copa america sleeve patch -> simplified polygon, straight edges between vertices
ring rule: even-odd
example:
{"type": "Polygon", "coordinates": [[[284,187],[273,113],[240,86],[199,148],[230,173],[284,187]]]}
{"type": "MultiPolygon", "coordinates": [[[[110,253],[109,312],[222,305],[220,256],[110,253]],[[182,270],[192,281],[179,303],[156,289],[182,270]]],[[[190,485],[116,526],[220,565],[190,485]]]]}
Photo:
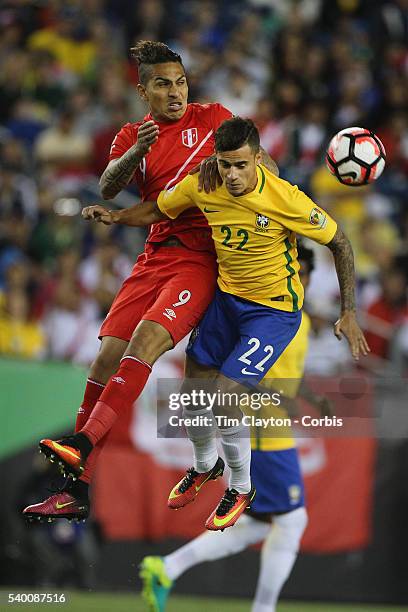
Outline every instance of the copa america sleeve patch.
{"type": "Polygon", "coordinates": [[[313,225],[323,229],[326,227],[327,223],[327,217],[325,213],[323,211],[316,207],[314,207],[311,211],[309,218],[309,222],[313,225]]]}

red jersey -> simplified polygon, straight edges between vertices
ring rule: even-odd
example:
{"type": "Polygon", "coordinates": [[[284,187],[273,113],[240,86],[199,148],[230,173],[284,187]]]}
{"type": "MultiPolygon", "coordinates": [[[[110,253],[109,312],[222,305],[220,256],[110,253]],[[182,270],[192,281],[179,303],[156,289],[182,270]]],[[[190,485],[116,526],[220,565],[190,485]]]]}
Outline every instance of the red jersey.
{"type": "MultiPolygon", "coordinates": [[[[232,117],[232,113],[218,103],[206,104],[191,103],[187,105],[186,112],[182,118],[174,122],[155,122],[159,127],[159,138],[142,161],[134,175],[143,201],[155,201],[160,191],[172,187],[184,178],[193,167],[214,153],[214,133],[223,121],[232,117]]],[[[151,226],[147,242],[161,242],[175,235],[186,246],[194,250],[214,250],[210,230],[204,216],[198,209],[193,208],[181,214],[177,219],[161,221],[151,226]]],[[[115,137],[112,143],[109,160],[120,158],[136,141],[138,129],[142,123],[153,119],[150,113],[142,121],[135,123],[126,123],[115,137]]]]}

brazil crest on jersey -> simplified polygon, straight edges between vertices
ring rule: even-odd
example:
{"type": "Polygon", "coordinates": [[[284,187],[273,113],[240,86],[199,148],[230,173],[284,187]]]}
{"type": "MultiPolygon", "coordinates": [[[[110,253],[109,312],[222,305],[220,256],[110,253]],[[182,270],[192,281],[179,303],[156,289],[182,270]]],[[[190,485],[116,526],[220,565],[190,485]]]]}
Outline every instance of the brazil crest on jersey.
{"type": "Polygon", "coordinates": [[[210,194],[198,191],[198,174],[188,176],[171,189],[160,193],[157,202],[160,209],[164,214],[173,219],[189,208],[196,206],[204,213],[211,228],[217,254],[219,269],[218,285],[222,291],[263,305],[290,312],[299,310],[303,303],[303,289],[299,277],[295,234],[299,233],[321,244],[327,244],[334,237],[337,227],[336,222],[297,187],[277,177],[260,164],[257,168],[258,181],[255,189],[246,195],[233,197],[223,184],[210,194]]]}

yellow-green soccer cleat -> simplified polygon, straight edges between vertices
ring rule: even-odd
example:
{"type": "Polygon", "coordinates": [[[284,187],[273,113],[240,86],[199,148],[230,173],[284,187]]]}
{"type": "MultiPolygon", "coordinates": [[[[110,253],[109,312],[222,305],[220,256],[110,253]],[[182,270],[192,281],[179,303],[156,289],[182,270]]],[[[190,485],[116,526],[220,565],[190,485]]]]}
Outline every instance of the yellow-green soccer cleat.
{"type": "Polygon", "coordinates": [[[141,561],[139,575],[143,584],[142,593],[142,597],[147,604],[149,612],[164,612],[166,607],[167,598],[174,582],[167,576],[163,559],[157,556],[147,556],[141,561]]]}

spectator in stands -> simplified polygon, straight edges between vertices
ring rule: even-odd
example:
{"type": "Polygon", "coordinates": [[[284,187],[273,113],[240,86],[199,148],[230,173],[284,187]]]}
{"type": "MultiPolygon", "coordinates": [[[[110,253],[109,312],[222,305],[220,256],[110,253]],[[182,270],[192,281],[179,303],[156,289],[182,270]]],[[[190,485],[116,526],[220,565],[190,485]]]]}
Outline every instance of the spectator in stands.
{"type": "Polygon", "coordinates": [[[68,71],[73,73],[78,76],[85,75],[90,68],[95,59],[95,55],[96,51],[94,42],[91,38],[87,22],[86,15],[79,10],[79,8],[72,5],[66,5],[61,8],[53,25],[36,31],[30,37],[28,41],[28,45],[30,49],[39,50],[44,50],[54,54],[63,68],[68,71]]]}
{"type": "Polygon", "coordinates": [[[34,222],[37,216],[37,187],[35,181],[21,173],[19,166],[9,162],[0,160],[0,217],[4,218],[11,216],[19,215],[34,222]]]}
{"type": "Polygon", "coordinates": [[[0,296],[0,354],[27,359],[41,359],[45,357],[46,351],[46,339],[41,326],[30,317],[30,302],[28,290],[29,274],[27,264],[17,262],[8,267],[6,278],[6,285],[0,296]]]}
{"type": "Polygon", "coordinates": [[[45,169],[53,171],[56,175],[77,175],[88,171],[88,165],[91,153],[91,141],[89,136],[83,133],[79,133],[74,129],[75,115],[70,109],[65,109],[60,114],[56,125],[49,128],[43,131],[37,140],[35,146],[35,157],[45,169]]]}
{"type": "Polygon", "coordinates": [[[385,359],[389,358],[390,345],[396,331],[406,320],[408,316],[407,299],[407,285],[406,270],[398,266],[396,260],[393,266],[383,272],[381,279],[381,295],[367,308],[366,319],[366,336],[371,350],[371,354],[379,357],[385,359]]]}
{"type": "Polygon", "coordinates": [[[78,354],[85,355],[89,358],[89,352],[91,352],[91,361],[98,349],[97,333],[90,345],[91,334],[95,333],[95,327],[100,324],[101,320],[96,318],[94,305],[87,297],[86,291],[80,283],[79,272],[79,257],[78,252],[72,249],[68,249],[60,254],[58,258],[58,269],[56,274],[43,289],[43,298],[46,302],[45,315],[43,319],[45,332],[47,336],[50,357],[63,360],[74,360],[78,354]]]}
{"type": "Polygon", "coordinates": [[[352,368],[353,362],[347,346],[344,342],[339,342],[333,333],[333,325],[337,315],[336,305],[327,301],[320,300],[317,302],[308,302],[306,310],[310,316],[311,324],[311,329],[309,337],[309,346],[307,356],[305,362],[305,374],[311,374],[321,376],[330,376],[337,375],[352,368]]]}
{"type": "Polygon", "coordinates": [[[121,254],[118,245],[112,240],[105,236],[99,240],[91,253],[81,264],[79,268],[79,277],[81,285],[86,291],[89,297],[94,299],[98,318],[103,319],[107,314],[114,298],[126,277],[131,273],[132,263],[126,256],[121,254]]]}

